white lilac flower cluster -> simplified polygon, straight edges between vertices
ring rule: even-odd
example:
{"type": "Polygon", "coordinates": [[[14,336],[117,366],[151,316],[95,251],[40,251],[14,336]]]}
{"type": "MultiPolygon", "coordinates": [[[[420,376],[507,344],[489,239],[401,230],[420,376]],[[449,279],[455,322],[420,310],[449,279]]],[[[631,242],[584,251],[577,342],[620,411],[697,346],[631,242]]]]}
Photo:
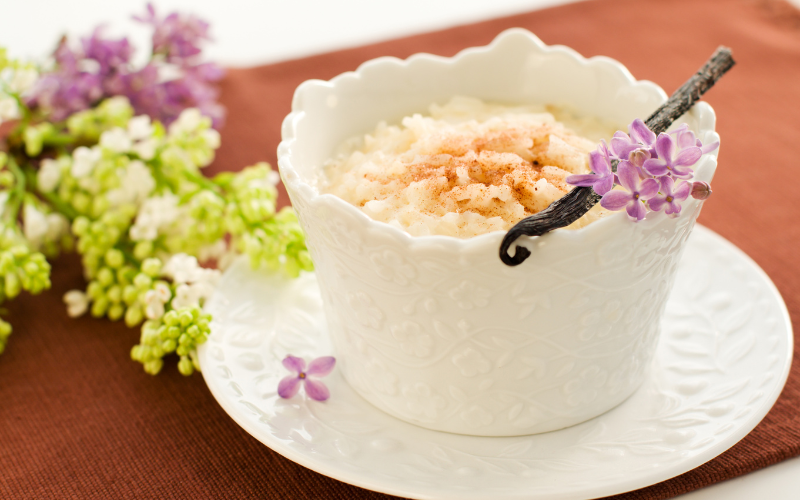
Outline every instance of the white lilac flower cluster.
{"type": "MultiPolygon", "coordinates": [[[[71,124],[74,134],[97,134],[97,144],[45,161],[37,173],[39,191],[72,216],[71,234],[75,237],[89,283],[85,292],[72,290],[63,297],[72,317],[88,312],[114,320],[123,318],[130,327],[146,321],[141,343],[131,353],[151,373],[163,364],[154,362],[177,349],[141,347],[153,342],[152,333],[160,328],[168,311],[199,311],[213,291],[220,271],[200,267],[197,257],[223,268],[239,253],[247,253],[255,265],[268,265],[295,275],[312,267],[294,212],[288,209],[275,213],[277,175],[265,164],[257,164],[236,174],[226,173],[208,179],[199,170],[211,162],[220,140],[209,119],[188,108],[166,130],[159,122],[151,123],[146,116],[134,117],[121,96],[100,105],[95,114],[89,110],[71,124]]],[[[190,372],[193,365],[184,361],[182,371],[190,372]]]]}
{"type": "MultiPolygon", "coordinates": [[[[8,60],[0,49],[0,120],[15,120],[0,152],[0,303],[26,290],[35,294],[51,286],[48,259],[68,250],[80,254],[87,285],[85,290],[72,290],[63,295],[69,317],[86,314],[123,321],[130,326],[142,325],[140,343],[131,350],[131,358],[142,363],[147,373],[159,373],[166,355],[177,353],[180,373],[191,374],[197,367],[194,349],[208,337],[210,317],[201,309],[213,292],[221,272],[237,255],[247,254],[253,266],[265,266],[295,276],[312,267],[301,229],[291,208],[276,210],[278,175],[264,162],[239,171],[205,178],[201,170],[212,162],[221,139],[206,111],[191,107],[168,113],[168,124],[136,112],[144,103],[134,104],[123,94],[91,102],[91,94],[80,94],[85,105],[72,109],[71,91],[79,92],[81,73],[59,75],[76,85],[52,95],[60,101],[50,103],[45,83],[56,80],[38,79],[35,67],[8,60]],[[25,94],[39,88],[35,101],[25,94]]],[[[0,353],[6,345],[12,326],[0,319],[0,353]]]]}

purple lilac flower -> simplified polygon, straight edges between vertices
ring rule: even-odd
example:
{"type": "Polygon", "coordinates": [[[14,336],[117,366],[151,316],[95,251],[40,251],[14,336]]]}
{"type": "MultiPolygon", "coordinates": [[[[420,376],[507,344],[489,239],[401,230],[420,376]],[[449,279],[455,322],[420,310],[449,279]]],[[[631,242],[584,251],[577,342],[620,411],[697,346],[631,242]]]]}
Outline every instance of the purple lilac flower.
{"type": "Polygon", "coordinates": [[[681,203],[687,199],[692,189],[692,182],[679,180],[677,184],[670,176],[664,176],[659,179],[661,187],[659,193],[648,201],[648,207],[653,211],[661,211],[663,208],[666,214],[673,217],[677,217],[681,210],[681,203]]]}
{"type": "Polygon", "coordinates": [[[335,358],[330,356],[320,357],[312,360],[306,368],[306,363],[304,359],[289,355],[282,361],[283,366],[288,370],[294,374],[283,378],[279,383],[278,390],[278,395],[282,398],[291,398],[297,394],[301,385],[304,385],[306,393],[311,399],[318,401],[324,401],[328,399],[331,394],[325,384],[309,377],[323,377],[329,374],[335,366],[335,358]]]}
{"type": "Polygon", "coordinates": [[[627,160],[631,152],[637,149],[653,150],[653,146],[656,141],[656,136],[646,125],[641,119],[636,119],[628,126],[629,134],[619,131],[615,133],[611,141],[611,152],[614,159],[627,160]]]}
{"type": "Polygon", "coordinates": [[[719,141],[716,141],[707,145],[703,145],[702,143],[689,128],[687,124],[684,123],[679,127],[669,133],[675,136],[679,148],[682,149],[688,148],[693,146],[700,147],[702,154],[705,154],[715,150],[719,147],[719,141]]]}
{"type": "Polygon", "coordinates": [[[126,38],[117,40],[104,38],[102,28],[95,29],[90,37],[82,39],[80,47],[70,47],[66,40],[62,40],[54,54],[57,65],[56,71],[42,75],[31,93],[28,104],[31,108],[38,108],[50,114],[49,118],[55,121],[63,120],[73,113],[92,107],[104,98],[119,95],[128,97],[137,115],[144,114],[169,126],[185,108],[196,107],[205,115],[210,117],[215,128],[221,126],[224,116],[224,108],[217,102],[218,92],[213,83],[221,79],[224,73],[218,65],[198,61],[202,42],[209,39],[207,23],[193,16],[171,14],[162,19],[157,16],[151,4],[146,15],[137,19],[153,26],[153,57],[142,69],[132,70],[129,63],[134,49],[126,38]]]}
{"type": "Polygon", "coordinates": [[[182,67],[182,77],[164,82],[164,86],[166,97],[165,102],[177,108],[168,122],[170,122],[179,115],[181,111],[187,107],[185,103],[191,102],[193,107],[197,107],[203,114],[211,118],[215,127],[219,127],[222,123],[224,118],[224,108],[217,102],[218,92],[217,88],[209,83],[219,80],[224,74],[224,70],[212,62],[182,67]]]}
{"type": "Polygon", "coordinates": [[[104,39],[102,35],[103,26],[94,29],[91,37],[82,39],[81,43],[83,51],[82,55],[84,59],[96,61],[99,65],[99,70],[97,74],[106,75],[113,71],[119,71],[120,68],[128,64],[133,53],[133,49],[127,39],[123,38],[118,40],[104,39]]]}
{"type": "Polygon", "coordinates": [[[104,88],[104,81],[111,74],[116,74],[130,59],[132,50],[126,40],[109,40],[102,38],[102,29],[97,27],[90,38],[82,39],[82,49],[72,49],[66,39],[62,39],[53,55],[58,66],[56,71],[42,75],[33,89],[27,104],[31,107],[39,107],[49,112],[53,121],[59,121],[78,111],[89,108],[106,95],[104,88]],[[83,51],[88,51],[93,57],[88,57],[83,51]]]}
{"type": "Polygon", "coordinates": [[[208,32],[209,24],[194,16],[175,13],[170,14],[163,18],[158,17],[152,4],[148,4],[146,16],[133,16],[137,20],[153,27],[152,48],[153,56],[162,56],[171,65],[174,74],[172,78],[165,78],[153,61],[142,70],[141,79],[147,81],[148,85],[144,87],[129,86],[133,91],[126,92],[138,113],[146,113],[168,125],[178,117],[182,111],[188,107],[196,107],[205,115],[211,118],[214,127],[219,128],[224,120],[224,108],[217,102],[218,90],[210,83],[220,80],[224,74],[224,70],[216,64],[197,62],[197,57],[201,52],[201,43],[210,39],[208,32]],[[136,88],[142,89],[135,93],[136,88]]]}
{"type": "Polygon", "coordinates": [[[161,65],[150,63],[139,71],[120,76],[108,87],[113,91],[113,95],[127,95],[137,115],[146,114],[167,125],[173,122],[185,108],[196,107],[205,115],[211,117],[214,127],[221,127],[224,117],[224,108],[217,102],[218,90],[199,75],[195,67],[178,68],[176,77],[166,80],[162,78],[161,65]]]}
{"type": "Polygon", "coordinates": [[[655,149],[657,154],[657,158],[651,158],[644,163],[643,168],[647,173],[656,177],[660,177],[666,175],[680,179],[690,179],[693,174],[693,170],[689,167],[695,164],[703,154],[701,148],[694,145],[684,148],[680,148],[677,141],[669,133],[661,133],[656,140],[655,149]]]}
{"type": "Polygon", "coordinates": [[[615,176],[611,168],[611,161],[609,151],[604,140],[597,149],[589,153],[590,162],[590,166],[593,173],[589,174],[572,175],[566,178],[566,182],[572,185],[588,187],[591,186],[597,194],[603,195],[612,189],[615,182],[615,176]]]}
{"type": "Polygon", "coordinates": [[[689,195],[702,201],[712,194],[710,186],[704,182],[690,182],[694,172],[691,168],[703,154],[713,151],[720,145],[718,141],[705,146],[685,124],[667,133],[657,135],[650,130],[642,120],[637,119],[628,126],[628,134],[621,131],[615,133],[610,147],[603,142],[596,150],[590,153],[591,174],[572,175],[566,178],[566,182],[576,186],[591,187],[602,196],[601,205],[607,209],[616,211],[626,207],[628,215],[635,221],[641,220],[646,216],[647,210],[658,211],[664,210],[667,215],[675,218],[681,211],[681,204],[689,195]],[[617,175],[612,172],[612,160],[618,160],[617,175]],[[628,190],[612,190],[615,183],[628,190]]]}
{"type": "Polygon", "coordinates": [[[630,218],[636,221],[644,219],[647,211],[644,202],[656,196],[659,190],[659,182],[652,178],[642,179],[638,169],[630,163],[625,161],[620,163],[617,170],[617,174],[620,184],[628,191],[613,190],[606,193],[600,202],[603,207],[609,210],[616,211],[625,208],[630,218]]]}
{"type": "Polygon", "coordinates": [[[196,66],[177,68],[177,75],[170,79],[163,79],[162,67],[154,63],[150,63],[137,72],[122,76],[118,81],[118,94],[127,95],[137,115],[146,114],[168,126],[176,119],[185,108],[196,107],[205,115],[211,118],[214,127],[219,128],[224,120],[224,108],[217,102],[218,90],[210,83],[219,79],[222,73],[221,69],[210,63],[196,66]],[[213,72],[199,66],[214,66],[219,71],[213,72]],[[217,75],[210,79],[206,79],[205,75],[217,75]]]}
{"type": "Polygon", "coordinates": [[[192,15],[172,13],[163,18],[158,17],[152,4],[147,3],[147,13],[143,16],[134,16],[135,20],[151,25],[153,29],[152,44],[153,54],[162,54],[170,62],[186,59],[200,54],[202,50],[200,46],[203,42],[211,39],[208,33],[209,27],[208,23],[192,15]]]}

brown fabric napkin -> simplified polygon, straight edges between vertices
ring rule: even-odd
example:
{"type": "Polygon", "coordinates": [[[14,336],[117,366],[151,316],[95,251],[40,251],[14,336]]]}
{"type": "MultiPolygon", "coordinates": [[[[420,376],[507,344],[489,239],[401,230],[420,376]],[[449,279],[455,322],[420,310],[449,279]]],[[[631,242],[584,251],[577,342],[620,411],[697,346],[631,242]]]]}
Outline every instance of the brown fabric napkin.
{"type": "MultiPolygon", "coordinates": [[[[501,30],[519,25],[532,31],[549,44],[565,44],[588,56],[602,54],[621,60],[637,78],[653,80],[670,92],[682,83],[720,43],[733,47],[738,65],[706,96],[717,112],[722,150],[713,192],[700,221],[742,248],[771,276],[786,301],[795,327],[800,327],[800,262],[796,257],[800,239],[800,205],[796,202],[800,128],[800,15],[784,2],[745,0],[598,0],[510,17],[279,64],[230,71],[221,88],[229,113],[218,158],[210,171],[234,170],[263,159],[275,163],[282,118],[289,112],[293,88],[308,78],[328,79],[374,57],[391,55],[403,58],[420,51],[449,56],[466,47],[488,44],[501,30]]],[[[60,296],[67,290],[83,286],[78,258],[64,257],[54,264],[53,289],[39,297],[24,296],[10,303],[8,317],[15,329],[5,354],[0,357],[0,498],[149,498],[376,499],[389,497],[329,479],[281,457],[249,436],[228,417],[210,395],[200,375],[182,378],[171,361],[159,377],[148,376],[127,355],[139,332],[105,320],[67,318],[60,296]]],[[[773,409],[752,433],[724,454],[694,470],[654,486],[614,497],[620,499],[663,499],[752,471],[800,454],[800,364],[795,361],[787,386],[773,409]]]]}

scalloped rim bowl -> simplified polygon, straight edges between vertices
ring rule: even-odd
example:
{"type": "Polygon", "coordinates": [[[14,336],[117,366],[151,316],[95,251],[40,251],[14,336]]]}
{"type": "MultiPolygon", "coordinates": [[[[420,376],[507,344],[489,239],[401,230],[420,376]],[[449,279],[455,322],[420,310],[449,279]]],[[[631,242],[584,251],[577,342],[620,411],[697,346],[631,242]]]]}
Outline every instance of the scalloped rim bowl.
{"type": "MultiPolygon", "coordinates": [[[[547,46],[526,30],[514,29],[501,33],[489,46],[466,49],[450,59],[421,53],[404,60],[383,56],[329,81],[308,80],[296,89],[291,112],[284,121],[278,155],[280,173],[305,232],[320,284],[332,341],[345,378],[363,398],[395,417],[431,429],[471,435],[504,436],[546,432],[583,422],[613,408],[632,394],[645,378],[659,336],[660,322],[682,250],[703,203],[687,199],[680,217],[672,219],[659,212],[634,225],[620,212],[577,230],[558,230],[543,237],[517,240],[532,251],[532,257],[520,267],[508,268],[499,261],[498,250],[504,231],[466,239],[443,236],[414,237],[392,226],[373,220],[345,201],[319,191],[323,166],[343,140],[372,131],[379,121],[395,122],[459,94],[502,103],[543,103],[571,107],[580,114],[598,116],[622,126],[657,109],[667,95],[652,82],[638,81],[619,63],[603,56],[587,59],[565,46],[547,46]]],[[[714,111],[700,102],[683,118],[704,142],[717,141],[714,111]]],[[[698,180],[710,181],[716,167],[716,152],[703,157],[695,167],[698,180]]]]}
{"type": "MultiPolygon", "coordinates": [[[[442,104],[454,95],[465,95],[503,103],[547,103],[572,107],[588,115],[601,117],[624,126],[636,118],[646,117],[667,99],[667,93],[652,81],[638,80],[618,61],[604,56],[584,57],[569,47],[558,45],[548,46],[528,30],[513,28],[502,32],[488,46],[467,48],[451,58],[424,53],[416,54],[405,60],[392,57],[380,57],[363,63],[356,71],[343,73],[328,81],[308,79],[295,90],[291,112],[282,123],[282,142],[278,146],[278,161],[282,180],[290,194],[297,192],[308,198],[320,197],[363,219],[365,224],[388,231],[412,244],[426,242],[452,245],[454,251],[489,240],[498,246],[504,232],[495,232],[468,239],[445,236],[413,236],[388,224],[373,220],[345,201],[328,194],[319,194],[317,168],[333,156],[334,149],[349,137],[370,132],[382,120],[393,123],[414,112],[425,113],[433,101],[442,104]],[[576,91],[577,82],[558,81],[548,86],[526,85],[534,74],[555,69],[558,64],[572,65],[602,76],[590,89],[576,91]],[[526,82],[513,92],[496,84],[514,66],[517,79],[526,82]],[[415,74],[436,71],[437,89],[425,88],[431,84],[415,74]],[[496,57],[494,64],[502,64],[503,73],[498,74],[484,64],[499,53],[508,54],[503,58],[496,57]],[[337,127],[331,128],[328,122],[319,123],[324,114],[330,120],[332,114],[338,118],[337,127]],[[384,85],[380,92],[364,91],[377,80],[384,85]],[[343,116],[336,109],[352,109],[358,107],[358,114],[343,116]],[[483,73],[480,83],[467,80],[476,73],[483,73]],[[594,99],[604,94],[611,99],[594,99]],[[442,78],[450,71],[447,81],[442,78]]],[[[716,117],[711,106],[699,101],[684,117],[703,143],[720,141],[715,129],[716,117]]],[[[711,182],[719,150],[703,157],[704,162],[696,169],[696,180],[711,182]]],[[[609,217],[579,230],[554,232],[550,238],[569,238],[602,225],[609,217]]]]}

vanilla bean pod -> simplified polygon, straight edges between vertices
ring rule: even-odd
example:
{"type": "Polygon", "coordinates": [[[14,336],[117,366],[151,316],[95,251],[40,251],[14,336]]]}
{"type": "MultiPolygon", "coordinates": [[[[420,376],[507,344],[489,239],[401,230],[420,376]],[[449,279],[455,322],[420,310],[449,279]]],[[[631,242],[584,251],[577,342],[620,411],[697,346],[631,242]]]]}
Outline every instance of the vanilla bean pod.
{"type": "MultiPolygon", "coordinates": [[[[590,187],[576,187],[563,197],[550,204],[547,208],[519,222],[508,231],[502,241],[499,254],[502,261],[509,266],[517,266],[527,259],[531,252],[525,247],[517,245],[514,256],[507,254],[511,246],[520,236],[541,236],[555,229],[568,226],[586,213],[603,198],[590,187]]],[[[645,121],[646,126],[656,134],[666,131],[670,125],[688,111],[701,96],[715,84],[717,80],[735,64],[729,47],[720,46],[708,61],[662,105],[645,121]]],[[[613,161],[612,168],[616,170],[617,161],[613,161]]]]}

